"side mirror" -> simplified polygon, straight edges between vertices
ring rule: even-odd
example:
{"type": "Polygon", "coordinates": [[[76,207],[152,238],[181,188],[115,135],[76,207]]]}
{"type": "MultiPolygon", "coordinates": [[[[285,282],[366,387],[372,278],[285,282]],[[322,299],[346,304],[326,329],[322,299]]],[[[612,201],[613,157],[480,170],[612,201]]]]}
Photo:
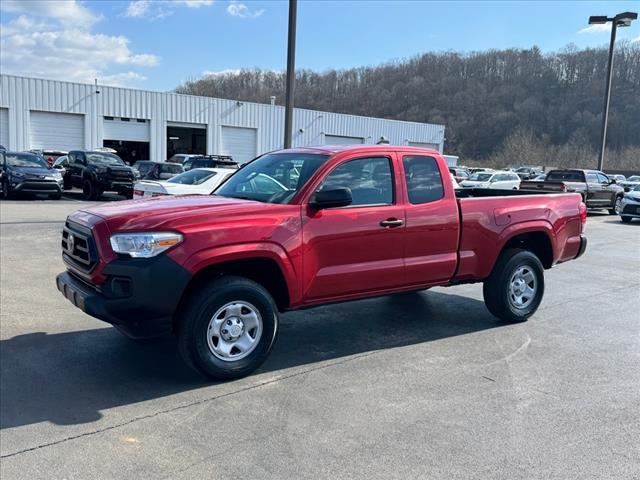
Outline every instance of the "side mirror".
{"type": "Polygon", "coordinates": [[[344,207],[352,204],[353,199],[352,198],[351,189],[344,187],[327,190],[321,190],[316,193],[309,205],[312,209],[317,210],[332,208],[344,207]]]}

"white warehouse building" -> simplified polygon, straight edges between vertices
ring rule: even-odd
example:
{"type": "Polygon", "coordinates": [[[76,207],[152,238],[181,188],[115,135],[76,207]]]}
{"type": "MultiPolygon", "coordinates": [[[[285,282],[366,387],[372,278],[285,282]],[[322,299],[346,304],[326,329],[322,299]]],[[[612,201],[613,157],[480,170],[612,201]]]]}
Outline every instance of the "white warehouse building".
{"type": "MultiPolygon", "coordinates": [[[[144,159],[163,161],[177,153],[226,154],[243,163],[265,152],[282,148],[284,133],[284,106],[187,95],[5,75],[0,75],[0,143],[9,150],[17,151],[34,149],[55,150],[92,149],[105,146],[113,148],[128,162],[144,159]]],[[[293,146],[306,146],[326,144],[375,144],[383,137],[392,144],[434,148],[442,152],[445,126],[441,125],[399,121],[301,109],[295,109],[293,121],[293,146]]]]}

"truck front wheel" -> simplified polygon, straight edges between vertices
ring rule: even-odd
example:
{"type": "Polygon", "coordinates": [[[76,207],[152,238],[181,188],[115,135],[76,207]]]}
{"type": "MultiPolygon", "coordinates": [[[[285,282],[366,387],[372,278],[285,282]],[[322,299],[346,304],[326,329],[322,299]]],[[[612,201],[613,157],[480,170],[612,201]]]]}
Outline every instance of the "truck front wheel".
{"type": "Polygon", "coordinates": [[[485,304],[491,313],[502,320],[510,322],[518,322],[525,321],[535,313],[541,302],[544,292],[544,269],[538,257],[529,251],[518,249],[508,249],[501,253],[490,276],[485,280],[483,290],[485,304]]]}
{"type": "Polygon", "coordinates": [[[180,353],[187,364],[208,378],[225,380],[239,378],[249,374],[259,367],[269,354],[276,336],[278,320],[278,311],[273,299],[267,290],[259,284],[246,278],[231,276],[223,276],[202,285],[187,298],[178,320],[178,341],[180,353]]]}

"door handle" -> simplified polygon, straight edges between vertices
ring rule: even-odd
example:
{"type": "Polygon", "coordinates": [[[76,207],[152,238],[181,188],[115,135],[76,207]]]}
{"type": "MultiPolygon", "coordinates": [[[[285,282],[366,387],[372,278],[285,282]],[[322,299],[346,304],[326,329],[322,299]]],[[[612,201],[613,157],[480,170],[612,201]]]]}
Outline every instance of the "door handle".
{"type": "Polygon", "coordinates": [[[404,221],[400,219],[393,218],[389,218],[380,222],[380,226],[387,228],[393,228],[398,227],[404,225],[404,221]]]}

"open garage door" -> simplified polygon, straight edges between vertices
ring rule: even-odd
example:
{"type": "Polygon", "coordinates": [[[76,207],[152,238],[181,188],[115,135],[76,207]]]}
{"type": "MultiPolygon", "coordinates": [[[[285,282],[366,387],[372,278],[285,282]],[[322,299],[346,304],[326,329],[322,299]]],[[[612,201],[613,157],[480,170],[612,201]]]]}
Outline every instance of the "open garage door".
{"type": "Polygon", "coordinates": [[[0,108],[0,145],[4,146],[5,148],[9,149],[9,143],[8,120],[8,108],[0,108]]]}
{"type": "Polygon", "coordinates": [[[439,151],[439,144],[430,143],[422,142],[415,142],[409,141],[408,144],[410,146],[424,148],[434,149],[439,151]]]}
{"type": "Polygon", "coordinates": [[[123,118],[105,117],[103,125],[103,146],[115,149],[118,155],[127,163],[131,165],[140,160],[149,160],[150,156],[150,124],[148,120],[144,119],[123,118]]]}
{"type": "Polygon", "coordinates": [[[232,156],[233,159],[240,164],[246,163],[256,157],[257,153],[257,133],[256,129],[251,128],[233,127],[223,126],[221,135],[222,143],[222,154],[232,156]]]}
{"type": "Polygon", "coordinates": [[[324,139],[324,144],[329,145],[347,145],[364,144],[364,138],[360,137],[341,136],[333,135],[329,135],[325,134],[324,139]]]}
{"type": "Polygon", "coordinates": [[[84,148],[84,115],[78,114],[58,113],[30,111],[30,149],[51,149],[67,151],[71,150],[84,148]]]}

